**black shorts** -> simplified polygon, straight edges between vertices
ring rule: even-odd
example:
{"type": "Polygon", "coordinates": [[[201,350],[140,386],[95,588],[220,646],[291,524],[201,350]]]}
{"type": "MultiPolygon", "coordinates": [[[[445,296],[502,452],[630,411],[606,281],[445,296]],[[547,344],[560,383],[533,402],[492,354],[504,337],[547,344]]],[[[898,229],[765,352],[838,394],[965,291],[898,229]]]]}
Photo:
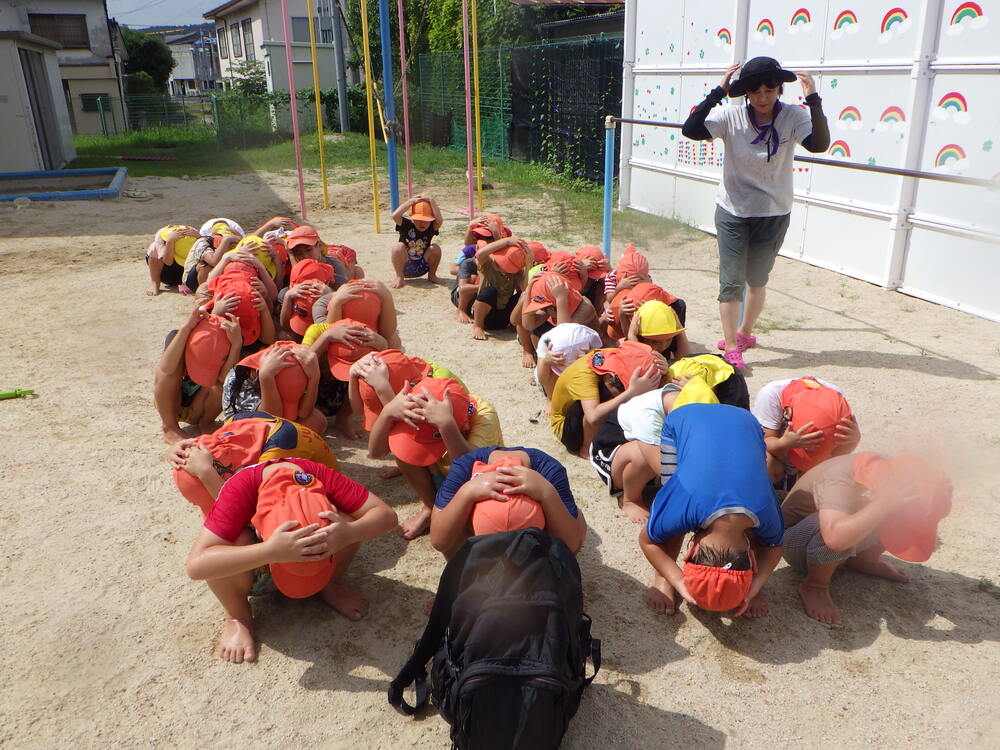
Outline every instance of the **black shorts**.
{"type": "Polygon", "coordinates": [[[347,400],[348,392],[348,383],[331,378],[321,380],[317,393],[316,408],[327,417],[333,417],[339,412],[347,400]]]}
{"type": "Polygon", "coordinates": [[[744,375],[737,369],[733,367],[734,371],[732,375],[714,388],[714,392],[720,403],[750,410],[750,401],[748,387],[744,375]]]}
{"type": "Polygon", "coordinates": [[[628,442],[618,421],[617,411],[608,417],[595,436],[590,447],[590,460],[597,473],[607,486],[610,495],[615,496],[622,494],[623,490],[614,485],[612,477],[612,466],[614,455],[620,446],[628,442]]]}
{"type": "MultiPolygon", "coordinates": [[[[177,286],[181,284],[183,280],[183,266],[176,263],[169,264],[171,265],[163,264],[160,274],[160,283],[170,286],[177,286]]],[[[146,263],[149,264],[149,257],[146,255],[146,263]]]]}
{"type": "Polygon", "coordinates": [[[571,454],[578,455],[583,443],[584,434],[583,429],[584,416],[582,402],[575,400],[567,410],[564,417],[562,433],[560,439],[562,443],[571,454]]]}

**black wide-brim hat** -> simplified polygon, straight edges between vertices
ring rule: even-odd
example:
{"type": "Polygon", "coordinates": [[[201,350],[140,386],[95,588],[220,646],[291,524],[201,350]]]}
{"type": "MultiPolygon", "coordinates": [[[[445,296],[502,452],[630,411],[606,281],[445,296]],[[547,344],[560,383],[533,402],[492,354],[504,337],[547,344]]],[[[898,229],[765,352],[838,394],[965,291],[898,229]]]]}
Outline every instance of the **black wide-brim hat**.
{"type": "Polygon", "coordinates": [[[736,97],[741,96],[754,89],[763,81],[777,81],[789,83],[796,81],[797,77],[793,72],[783,69],[776,59],[768,57],[756,57],[744,63],[739,72],[739,77],[730,83],[728,97],[736,97]]]}

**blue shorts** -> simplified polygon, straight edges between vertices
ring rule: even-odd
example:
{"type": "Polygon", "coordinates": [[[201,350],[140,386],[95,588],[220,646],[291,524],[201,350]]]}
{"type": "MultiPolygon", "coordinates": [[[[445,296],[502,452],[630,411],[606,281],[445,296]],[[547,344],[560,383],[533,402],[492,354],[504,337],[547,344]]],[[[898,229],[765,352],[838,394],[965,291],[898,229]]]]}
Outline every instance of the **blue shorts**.
{"type": "Polygon", "coordinates": [[[425,258],[422,256],[418,259],[408,259],[404,265],[403,270],[403,274],[404,278],[414,278],[426,275],[429,271],[429,266],[425,258]]]}

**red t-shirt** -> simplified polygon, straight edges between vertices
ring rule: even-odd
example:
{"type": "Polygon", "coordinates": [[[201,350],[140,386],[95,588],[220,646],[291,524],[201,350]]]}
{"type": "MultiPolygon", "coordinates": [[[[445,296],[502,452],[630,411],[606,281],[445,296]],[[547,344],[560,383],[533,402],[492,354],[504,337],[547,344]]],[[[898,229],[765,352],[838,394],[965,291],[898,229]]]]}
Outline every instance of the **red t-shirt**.
{"type": "Polygon", "coordinates": [[[279,458],[259,463],[239,470],[225,482],[204,523],[205,528],[232,544],[251,521],[256,511],[259,487],[263,480],[264,467],[277,462],[292,463],[315,477],[323,485],[328,499],[337,510],[349,514],[357,511],[366,502],[369,492],[365,486],[328,467],[308,459],[292,458],[279,458]]]}

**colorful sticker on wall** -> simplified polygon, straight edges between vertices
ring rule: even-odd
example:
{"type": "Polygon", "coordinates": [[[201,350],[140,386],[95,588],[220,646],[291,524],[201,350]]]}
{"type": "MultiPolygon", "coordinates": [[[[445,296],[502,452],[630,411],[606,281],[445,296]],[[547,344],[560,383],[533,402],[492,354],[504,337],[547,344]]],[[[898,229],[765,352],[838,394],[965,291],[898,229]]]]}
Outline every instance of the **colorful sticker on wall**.
{"type": "Polygon", "coordinates": [[[857,15],[850,9],[841,11],[836,17],[830,35],[830,39],[838,39],[842,37],[846,34],[854,34],[858,32],[859,28],[859,23],[857,15]]]}
{"type": "Polygon", "coordinates": [[[944,121],[950,119],[959,124],[968,124],[971,119],[966,98],[960,92],[949,92],[941,97],[932,113],[935,120],[944,121]]]}
{"type": "Polygon", "coordinates": [[[770,46],[775,45],[775,28],[773,23],[770,19],[764,18],[759,21],[754,32],[754,37],[758,42],[762,42],[770,46]]]}
{"type": "Polygon", "coordinates": [[[792,14],[788,30],[788,34],[795,35],[801,31],[807,33],[812,31],[813,25],[811,15],[808,9],[804,8],[800,8],[792,14]]]}
{"type": "Polygon", "coordinates": [[[684,139],[677,145],[677,164],[694,167],[703,167],[722,168],[724,155],[721,148],[717,149],[713,141],[700,141],[696,142],[684,139]]]}
{"type": "Polygon", "coordinates": [[[957,6],[951,15],[949,24],[946,30],[947,35],[954,36],[962,33],[967,29],[980,29],[988,23],[988,17],[984,14],[980,5],[974,2],[964,2],[957,6]]]}
{"type": "Polygon", "coordinates": [[[849,129],[856,130],[860,130],[863,126],[861,114],[858,108],[852,105],[844,107],[840,112],[836,123],[836,127],[841,130],[845,130],[849,129]]]}
{"type": "Polygon", "coordinates": [[[849,159],[851,156],[850,146],[843,140],[837,140],[832,143],[829,149],[829,153],[831,157],[842,159],[849,159]]]}
{"type": "Polygon", "coordinates": [[[893,130],[897,132],[903,132],[907,129],[905,112],[898,106],[893,105],[886,108],[881,115],[879,121],[876,125],[876,130],[882,132],[893,130]]]}
{"type": "Polygon", "coordinates": [[[954,172],[962,172],[968,165],[969,161],[963,148],[957,144],[947,144],[940,149],[935,158],[934,164],[935,168],[943,171],[954,172]]]}
{"type": "Polygon", "coordinates": [[[902,36],[910,28],[910,23],[908,15],[904,9],[896,7],[890,10],[883,17],[880,28],[879,43],[884,44],[888,42],[895,36],[902,36]]]}
{"type": "Polygon", "coordinates": [[[721,28],[717,31],[713,40],[716,47],[732,46],[732,36],[730,31],[726,28],[721,28]]]}

